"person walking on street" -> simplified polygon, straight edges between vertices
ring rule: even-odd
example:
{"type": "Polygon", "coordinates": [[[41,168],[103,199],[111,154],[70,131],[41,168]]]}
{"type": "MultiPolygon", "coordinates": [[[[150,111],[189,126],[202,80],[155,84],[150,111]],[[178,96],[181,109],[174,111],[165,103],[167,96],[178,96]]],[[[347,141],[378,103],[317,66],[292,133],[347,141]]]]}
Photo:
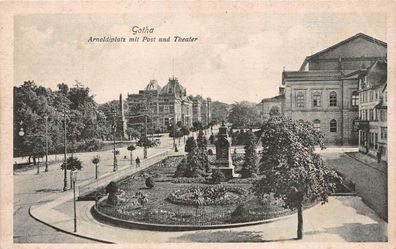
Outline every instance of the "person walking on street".
{"type": "Polygon", "coordinates": [[[382,150],[382,146],[380,146],[377,152],[377,162],[380,163],[381,162],[382,150]]]}
{"type": "Polygon", "coordinates": [[[140,160],[138,156],[136,159],[136,167],[140,167],[140,160]]]}

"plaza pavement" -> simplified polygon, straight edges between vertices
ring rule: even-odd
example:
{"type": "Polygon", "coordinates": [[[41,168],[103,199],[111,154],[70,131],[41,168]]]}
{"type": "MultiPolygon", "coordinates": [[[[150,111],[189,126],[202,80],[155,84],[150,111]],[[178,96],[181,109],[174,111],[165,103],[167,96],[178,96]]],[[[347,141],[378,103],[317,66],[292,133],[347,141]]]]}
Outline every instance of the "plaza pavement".
{"type": "MultiPolygon", "coordinates": [[[[234,241],[255,242],[292,240],[295,238],[296,214],[271,223],[245,227],[207,231],[185,232],[159,232],[127,229],[110,226],[99,222],[92,218],[90,211],[93,202],[85,201],[77,201],[78,219],[78,234],[73,234],[73,216],[72,193],[61,191],[63,175],[59,173],[59,165],[49,167],[51,171],[35,175],[35,169],[23,172],[18,172],[14,177],[15,198],[14,215],[14,242],[57,243],[61,242],[86,243],[93,243],[93,240],[80,238],[75,235],[116,243],[175,242],[230,242],[234,241]],[[41,223],[45,223],[69,234],[60,232],[41,223]],[[29,207],[32,215],[41,222],[36,221],[28,215],[29,207]]],[[[360,197],[332,197],[326,205],[318,205],[304,212],[304,241],[386,241],[387,223],[383,220],[359,198],[360,197]]],[[[330,161],[341,156],[348,169],[352,159],[341,152],[353,152],[355,148],[330,148],[320,153],[330,161]]],[[[100,168],[102,174],[112,171],[112,156],[111,151],[98,153],[106,153],[105,157],[100,168]]],[[[93,179],[93,168],[87,167],[80,173],[79,181],[89,181],[93,179]]],[[[149,156],[156,153],[152,151],[171,150],[171,139],[162,147],[149,151],[149,156]]],[[[87,153],[81,157],[84,162],[89,163],[94,153],[87,153]]],[[[120,160],[120,168],[129,167],[129,161],[120,160]]],[[[129,155],[129,152],[125,150],[120,153],[129,155]]],[[[134,152],[134,157],[142,152],[138,151],[134,152]]]]}
{"type": "MultiPolygon", "coordinates": [[[[42,222],[68,233],[102,242],[117,243],[156,243],[179,242],[262,242],[295,240],[297,219],[296,214],[268,223],[236,228],[199,231],[177,232],[167,232],[120,228],[99,222],[92,217],[90,210],[95,203],[91,201],[77,201],[78,233],[73,233],[73,210],[72,193],[68,193],[62,197],[47,203],[31,207],[30,214],[42,222]]],[[[304,211],[304,241],[321,242],[325,241],[338,242],[382,242],[387,241],[387,223],[383,220],[357,196],[346,196],[342,197],[330,197],[328,203],[316,206],[304,211]]],[[[330,161],[336,157],[341,157],[345,160],[353,160],[343,162],[347,167],[356,161],[358,166],[362,167],[358,161],[347,156],[343,152],[354,152],[355,148],[330,148],[323,152],[326,161],[330,161]]]]}
{"type": "MultiPolygon", "coordinates": [[[[13,233],[14,243],[61,243],[66,241],[69,243],[92,243],[93,241],[80,238],[60,232],[52,228],[37,221],[29,215],[29,208],[33,205],[41,204],[56,200],[66,194],[63,190],[63,172],[60,168],[60,163],[49,164],[49,171],[44,173],[44,166],[41,165],[40,175],[36,173],[36,168],[20,171],[15,171],[13,176],[14,188],[13,233]]],[[[94,181],[95,168],[91,161],[94,155],[100,155],[101,159],[99,166],[99,177],[113,172],[113,157],[112,150],[106,150],[108,151],[77,153],[73,154],[83,162],[83,168],[78,174],[78,182],[94,181]]],[[[172,139],[164,136],[161,140],[161,146],[147,150],[149,158],[156,154],[166,151],[172,150],[172,139]]],[[[121,154],[118,161],[119,169],[131,167],[128,159],[123,159],[124,154],[129,158],[129,152],[125,148],[120,149],[121,154]]],[[[143,151],[139,146],[133,153],[133,157],[139,156],[142,160],[143,156],[143,151]]],[[[69,174],[68,175],[68,187],[70,187],[69,174]]]]}
{"type": "MultiPolygon", "coordinates": [[[[177,232],[150,231],[145,230],[120,228],[99,222],[92,217],[90,210],[94,203],[93,201],[85,201],[77,202],[78,227],[77,233],[73,233],[73,211],[72,196],[69,192],[68,195],[49,203],[36,207],[32,207],[30,211],[32,216],[62,231],[102,242],[115,243],[158,243],[181,242],[246,242],[295,241],[296,234],[297,218],[295,214],[273,222],[237,228],[197,231],[177,232]]],[[[329,202],[324,205],[320,204],[304,211],[304,238],[300,241],[325,242],[387,242],[387,223],[380,218],[356,196],[345,196],[343,197],[330,197],[329,202]]]]}

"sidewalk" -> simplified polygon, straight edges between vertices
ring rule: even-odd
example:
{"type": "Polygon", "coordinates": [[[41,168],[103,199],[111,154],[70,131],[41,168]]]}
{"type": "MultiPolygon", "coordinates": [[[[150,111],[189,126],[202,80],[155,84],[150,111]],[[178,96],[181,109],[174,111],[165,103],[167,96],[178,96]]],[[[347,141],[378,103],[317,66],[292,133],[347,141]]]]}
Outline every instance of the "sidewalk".
{"type": "Polygon", "coordinates": [[[303,242],[323,242],[327,241],[336,242],[382,242],[387,241],[387,223],[381,219],[357,197],[330,197],[328,203],[324,205],[318,205],[304,212],[304,239],[300,241],[294,240],[296,233],[297,215],[292,215],[271,223],[236,228],[200,231],[174,232],[164,232],[121,228],[98,222],[91,216],[90,209],[95,202],[77,202],[77,212],[78,218],[77,233],[73,232],[73,206],[70,195],[50,203],[30,208],[30,213],[37,219],[60,230],[68,233],[102,242],[115,243],[158,243],[181,242],[271,242],[282,241],[303,242]]]}
{"type": "Polygon", "coordinates": [[[346,152],[345,154],[366,165],[380,171],[384,173],[387,173],[387,163],[383,161],[382,160],[379,164],[376,159],[365,154],[358,152],[346,152]]]}

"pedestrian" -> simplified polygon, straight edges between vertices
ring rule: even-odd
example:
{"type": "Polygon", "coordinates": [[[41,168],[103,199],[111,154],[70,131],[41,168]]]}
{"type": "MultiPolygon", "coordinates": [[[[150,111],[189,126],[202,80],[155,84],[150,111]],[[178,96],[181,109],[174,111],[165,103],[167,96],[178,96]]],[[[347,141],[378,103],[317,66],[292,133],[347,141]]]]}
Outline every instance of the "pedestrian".
{"type": "Polygon", "coordinates": [[[140,160],[138,156],[136,159],[136,167],[140,167],[140,160]]]}
{"type": "Polygon", "coordinates": [[[382,146],[380,146],[377,152],[377,162],[380,163],[381,162],[382,150],[382,146]]]}

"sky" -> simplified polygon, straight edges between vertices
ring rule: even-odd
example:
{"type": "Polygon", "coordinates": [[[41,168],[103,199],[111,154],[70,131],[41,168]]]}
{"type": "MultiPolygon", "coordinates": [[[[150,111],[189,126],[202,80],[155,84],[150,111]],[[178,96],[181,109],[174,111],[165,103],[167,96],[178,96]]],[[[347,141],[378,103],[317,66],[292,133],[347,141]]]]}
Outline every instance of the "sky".
{"type": "Polygon", "coordinates": [[[304,14],[299,13],[286,15],[253,12],[248,15],[234,12],[214,13],[196,12],[198,13],[179,13],[175,15],[165,13],[127,14],[73,14],[61,15],[47,14],[15,16],[14,21],[14,85],[21,85],[24,81],[33,80],[38,84],[55,89],[58,83],[74,85],[76,80],[90,88],[98,104],[119,98],[121,92],[125,98],[128,93],[136,93],[154,79],[163,87],[174,74],[187,90],[187,94],[199,94],[223,102],[232,103],[246,100],[257,103],[262,99],[277,95],[283,69],[290,70],[298,70],[305,57],[317,52],[358,33],[363,33],[386,42],[386,18],[375,13],[357,14],[336,14],[332,13],[304,14]],[[133,26],[154,28],[153,34],[140,34],[136,36],[165,37],[171,36],[198,37],[198,41],[189,43],[144,43],[140,42],[112,43],[89,43],[88,38],[106,36],[133,37],[131,30],[133,26]]]}

